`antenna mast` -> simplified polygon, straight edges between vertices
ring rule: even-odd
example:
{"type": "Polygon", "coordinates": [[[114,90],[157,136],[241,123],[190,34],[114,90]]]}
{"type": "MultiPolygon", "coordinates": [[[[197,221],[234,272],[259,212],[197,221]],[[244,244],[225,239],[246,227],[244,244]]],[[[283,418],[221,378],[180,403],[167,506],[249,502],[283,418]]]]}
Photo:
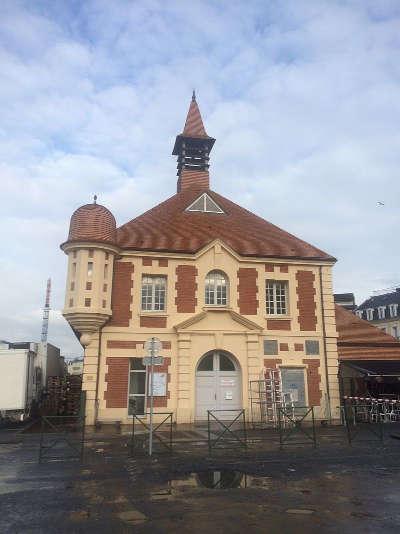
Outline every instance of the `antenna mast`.
{"type": "Polygon", "coordinates": [[[51,285],[51,279],[50,277],[47,281],[46,293],[45,304],[43,311],[42,327],[41,340],[42,343],[47,343],[48,328],[49,320],[50,305],[51,285]]]}

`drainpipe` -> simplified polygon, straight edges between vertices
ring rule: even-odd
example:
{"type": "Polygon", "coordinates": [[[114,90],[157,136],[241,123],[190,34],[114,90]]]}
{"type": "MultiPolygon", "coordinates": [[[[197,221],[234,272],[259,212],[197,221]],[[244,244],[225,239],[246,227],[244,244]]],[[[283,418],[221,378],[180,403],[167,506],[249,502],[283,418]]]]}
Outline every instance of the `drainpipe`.
{"type": "Polygon", "coordinates": [[[96,426],[98,419],[99,403],[98,394],[99,388],[100,366],[101,355],[102,333],[103,329],[107,324],[109,320],[109,318],[99,329],[98,347],[97,362],[96,386],[95,393],[95,410],[94,425],[96,426]]]}
{"type": "Polygon", "coordinates": [[[322,272],[322,266],[319,266],[320,291],[322,321],[323,339],[324,352],[325,368],[326,387],[327,389],[328,409],[328,417],[330,424],[332,420],[331,409],[330,401],[331,403],[330,392],[329,380],[328,373],[327,350],[326,336],[325,313],[323,298],[322,272]]]}

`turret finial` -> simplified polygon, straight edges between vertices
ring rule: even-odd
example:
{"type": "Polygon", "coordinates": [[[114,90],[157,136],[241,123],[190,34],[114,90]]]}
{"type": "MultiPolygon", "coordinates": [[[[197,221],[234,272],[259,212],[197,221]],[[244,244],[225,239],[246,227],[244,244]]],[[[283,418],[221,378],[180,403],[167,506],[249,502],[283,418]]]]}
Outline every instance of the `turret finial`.
{"type": "Polygon", "coordinates": [[[196,101],[196,96],[195,91],[193,88],[192,96],[192,100],[193,102],[196,101]]]}
{"type": "Polygon", "coordinates": [[[94,195],[93,200],[93,204],[96,204],[97,202],[97,195],[94,195]]]}

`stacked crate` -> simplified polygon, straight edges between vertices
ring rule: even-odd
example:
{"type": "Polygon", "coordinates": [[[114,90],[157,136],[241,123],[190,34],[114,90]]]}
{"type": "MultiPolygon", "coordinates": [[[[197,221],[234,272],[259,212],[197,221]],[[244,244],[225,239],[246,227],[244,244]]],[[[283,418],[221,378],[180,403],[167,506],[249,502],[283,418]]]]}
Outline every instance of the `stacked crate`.
{"type": "Polygon", "coordinates": [[[42,405],[43,412],[49,415],[79,415],[82,379],[80,375],[67,375],[66,377],[52,376],[47,378],[47,394],[44,399],[42,405]]]}

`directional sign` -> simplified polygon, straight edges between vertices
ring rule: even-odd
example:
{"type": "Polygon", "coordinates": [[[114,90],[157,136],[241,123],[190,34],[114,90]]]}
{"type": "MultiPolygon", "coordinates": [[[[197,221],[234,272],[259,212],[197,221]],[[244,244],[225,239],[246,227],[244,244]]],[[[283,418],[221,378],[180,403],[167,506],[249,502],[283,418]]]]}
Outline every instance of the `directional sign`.
{"type": "MultiPolygon", "coordinates": [[[[153,359],[153,365],[163,365],[164,361],[164,358],[161,356],[154,356],[153,359]]],[[[152,359],[150,356],[146,356],[145,358],[144,356],[142,361],[144,366],[150,366],[152,363],[152,359]]]]}
{"type": "Polygon", "coordinates": [[[162,347],[162,343],[160,339],[153,337],[145,341],[144,345],[144,349],[149,353],[153,352],[156,353],[160,351],[162,347]]]}

